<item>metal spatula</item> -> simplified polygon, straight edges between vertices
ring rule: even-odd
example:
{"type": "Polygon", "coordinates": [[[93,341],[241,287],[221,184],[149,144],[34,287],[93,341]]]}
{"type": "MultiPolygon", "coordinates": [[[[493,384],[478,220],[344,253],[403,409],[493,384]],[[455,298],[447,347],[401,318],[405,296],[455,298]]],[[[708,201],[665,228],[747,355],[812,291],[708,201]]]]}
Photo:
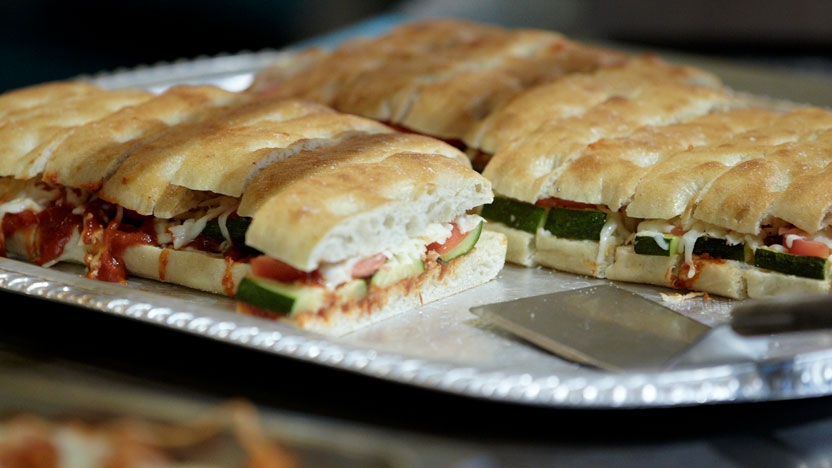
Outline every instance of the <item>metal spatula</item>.
{"type": "Polygon", "coordinates": [[[825,295],[740,302],[732,311],[731,323],[712,328],[661,304],[611,284],[607,284],[473,307],[471,312],[524,339],[565,359],[611,371],[628,371],[757,360],[763,355],[768,345],[767,336],[773,333],[832,328],[832,296],[825,295]]]}

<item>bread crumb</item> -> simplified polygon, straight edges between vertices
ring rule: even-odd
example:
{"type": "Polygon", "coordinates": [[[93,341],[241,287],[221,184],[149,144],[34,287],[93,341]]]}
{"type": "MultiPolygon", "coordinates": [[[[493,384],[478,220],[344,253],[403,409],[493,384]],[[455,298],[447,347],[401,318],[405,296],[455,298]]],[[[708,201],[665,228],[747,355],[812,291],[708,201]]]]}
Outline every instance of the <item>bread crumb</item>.
{"type": "Polygon", "coordinates": [[[665,302],[675,304],[679,304],[683,302],[696,297],[705,296],[705,293],[701,292],[691,292],[686,294],[673,293],[673,294],[660,293],[661,298],[665,302]]]}

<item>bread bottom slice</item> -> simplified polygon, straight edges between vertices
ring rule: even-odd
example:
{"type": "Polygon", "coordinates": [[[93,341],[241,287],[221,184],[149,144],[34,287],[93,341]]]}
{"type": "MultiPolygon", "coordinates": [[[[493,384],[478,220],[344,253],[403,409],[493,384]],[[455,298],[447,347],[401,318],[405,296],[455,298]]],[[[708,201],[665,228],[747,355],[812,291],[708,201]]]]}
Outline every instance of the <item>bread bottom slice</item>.
{"type": "Polygon", "coordinates": [[[217,294],[233,296],[237,286],[242,279],[251,270],[249,263],[227,261],[223,256],[197,251],[167,249],[146,245],[137,245],[125,249],[123,257],[128,272],[133,275],[154,280],[173,283],[190,288],[217,294]]]}
{"type": "Polygon", "coordinates": [[[614,261],[606,271],[607,278],[611,280],[649,284],[673,288],[682,260],[682,255],[657,256],[651,255],[643,255],[635,253],[632,245],[626,245],[617,247],[615,254],[614,261]]]}
{"type": "MultiPolygon", "coordinates": [[[[385,288],[370,287],[367,295],[359,299],[343,299],[333,292],[327,308],[316,311],[299,313],[289,317],[272,314],[264,315],[269,318],[281,318],[303,329],[330,335],[342,335],[379,321],[488,282],[497,277],[505,263],[507,240],[505,235],[484,230],[475,246],[470,252],[447,263],[441,263],[434,259],[426,262],[426,271],[420,275],[402,280],[385,288]]],[[[197,251],[176,250],[146,245],[135,245],[125,249],[123,256],[124,263],[130,275],[171,283],[199,290],[233,297],[240,280],[250,271],[250,264],[230,261],[221,256],[197,251]]],[[[89,253],[75,234],[59,261],[84,264],[89,253]]],[[[30,258],[26,246],[31,244],[30,234],[21,232],[6,239],[8,252],[23,258],[30,258]]]]}
{"type": "Polygon", "coordinates": [[[746,264],[732,260],[718,259],[703,257],[694,257],[695,272],[689,280],[688,273],[689,269],[687,265],[683,265],[677,280],[677,288],[709,293],[734,299],[743,299],[747,297],[747,287],[745,279],[745,272],[750,268],[754,268],[746,264]]]}
{"type": "MultiPolygon", "coordinates": [[[[125,248],[122,257],[128,274],[143,278],[172,283],[189,288],[211,293],[232,296],[241,278],[251,270],[248,263],[230,261],[219,255],[193,250],[176,250],[148,245],[134,245],[125,248]]],[[[93,255],[92,248],[80,241],[80,233],[76,230],[67,242],[58,261],[86,266],[89,258],[93,255]]],[[[28,246],[34,245],[33,238],[36,234],[31,230],[22,230],[5,239],[7,251],[15,256],[29,261],[33,260],[28,246]]]]}
{"type": "Polygon", "coordinates": [[[502,234],[507,238],[507,242],[506,261],[515,264],[528,267],[532,267],[537,265],[535,258],[536,254],[535,241],[535,235],[524,231],[512,228],[502,223],[490,220],[488,220],[484,227],[484,231],[489,231],[502,234]]]}
{"type": "Polygon", "coordinates": [[[567,272],[599,278],[605,278],[607,269],[612,263],[616,247],[622,243],[623,239],[613,236],[609,236],[606,243],[590,240],[578,240],[559,238],[540,228],[535,239],[536,252],[535,261],[541,265],[567,272]]]}
{"type": "Polygon", "coordinates": [[[671,288],[704,292],[735,299],[747,298],[745,277],[748,267],[736,261],[703,257],[693,257],[693,274],[689,274],[692,268],[684,263],[684,257],[681,253],[667,256],[645,255],[635,253],[632,245],[617,247],[614,262],[607,271],[607,278],[613,280],[657,285],[671,288]]]}
{"type": "Polygon", "coordinates": [[[829,280],[822,280],[806,278],[753,268],[749,268],[745,273],[744,278],[747,284],[747,293],[749,298],[762,298],[788,294],[793,295],[811,293],[829,293],[831,289],[829,280]]]}
{"type": "Polygon", "coordinates": [[[760,298],[791,294],[832,292],[831,281],[805,278],[762,270],[751,265],[736,261],[695,256],[693,260],[694,274],[688,278],[689,266],[684,264],[684,256],[680,254],[665,256],[644,255],[635,253],[632,245],[621,245],[615,248],[614,255],[605,257],[612,260],[608,265],[597,263],[599,243],[591,241],[577,241],[557,238],[544,233],[535,236],[527,232],[511,228],[499,222],[489,221],[486,230],[505,234],[508,241],[506,261],[522,266],[531,267],[539,265],[561,271],[625,282],[655,285],[680,290],[688,290],[707,293],[733,299],[760,298]]]}
{"type": "Polygon", "coordinates": [[[559,238],[543,229],[538,229],[536,234],[513,228],[499,222],[489,220],[484,229],[505,234],[508,241],[506,258],[507,262],[527,267],[542,266],[566,272],[600,278],[606,277],[606,269],[612,264],[615,248],[624,242],[624,238],[614,235],[607,236],[603,246],[601,242],[589,240],[579,240],[559,238]]]}
{"type": "Polygon", "coordinates": [[[418,276],[405,279],[382,290],[371,288],[368,294],[363,298],[315,312],[307,312],[294,315],[289,320],[304,329],[328,335],[341,336],[369,325],[483,284],[495,279],[504,266],[507,248],[507,238],[504,234],[483,230],[480,239],[472,251],[445,264],[434,261],[426,261],[426,271],[418,276]]]}

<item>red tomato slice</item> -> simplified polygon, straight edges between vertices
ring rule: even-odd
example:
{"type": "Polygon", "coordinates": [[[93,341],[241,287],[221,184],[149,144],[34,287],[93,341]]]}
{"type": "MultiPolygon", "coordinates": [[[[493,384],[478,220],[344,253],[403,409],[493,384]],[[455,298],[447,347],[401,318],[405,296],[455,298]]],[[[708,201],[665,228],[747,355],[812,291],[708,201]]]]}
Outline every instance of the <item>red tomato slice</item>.
{"type": "Polygon", "coordinates": [[[679,226],[674,226],[670,233],[670,234],[678,236],[680,236],[684,235],[687,231],[683,228],[679,226]]]}
{"type": "Polygon", "coordinates": [[[535,205],[540,207],[547,208],[557,207],[561,208],[584,209],[594,209],[597,207],[593,204],[590,204],[562,199],[554,197],[543,199],[537,201],[535,205]]]}
{"type": "Polygon", "coordinates": [[[250,262],[252,272],[255,276],[267,278],[282,282],[291,282],[305,277],[306,273],[291,266],[281,261],[267,255],[261,255],[251,259],[250,262]]]}
{"type": "Polygon", "coordinates": [[[803,238],[793,238],[791,247],[787,247],[790,254],[804,256],[809,256],[825,258],[830,256],[830,247],[824,243],[803,238]]]}
{"type": "Polygon", "coordinates": [[[352,269],[352,274],[353,278],[362,278],[367,277],[374,273],[386,263],[387,258],[384,254],[380,253],[369,257],[367,257],[357,262],[352,269]]]}
{"type": "Polygon", "coordinates": [[[430,251],[434,251],[441,255],[443,255],[451,250],[455,247],[465,238],[467,233],[462,233],[457,224],[453,223],[452,226],[452,231],[449,237],[442,243],[435,242],[428,245],[427,248],[430,251]]]}

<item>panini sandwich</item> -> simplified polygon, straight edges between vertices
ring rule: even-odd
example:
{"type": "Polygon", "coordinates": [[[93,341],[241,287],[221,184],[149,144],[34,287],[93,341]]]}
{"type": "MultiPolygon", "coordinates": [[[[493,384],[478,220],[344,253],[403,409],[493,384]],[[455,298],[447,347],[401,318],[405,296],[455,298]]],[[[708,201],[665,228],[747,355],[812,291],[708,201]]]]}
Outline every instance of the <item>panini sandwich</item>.
{"type": "Polygon", "coordinates": [[[15,90],[0,97],[0,132],[4,132],[4,151],[0,158],[0,219],[2,223],[2,253],[48,266],[60,261],[84,264],[89,278],[126,283],[131,274],[237,298],[240,312],[287,319],[301,328],[338,335],[494,279],[504,263],[506,238],[482,230],[483,220],[474,210],[494,199],[490,182],[471,168],[469,158],[451,145],[429,137],[402,133],[373,120],[340,113],[320,104],[294,99],[265,99],[208,86],[176,86],[157,95],[140,90],[102,90],[85,83],[66,82],[15,90]]]}

